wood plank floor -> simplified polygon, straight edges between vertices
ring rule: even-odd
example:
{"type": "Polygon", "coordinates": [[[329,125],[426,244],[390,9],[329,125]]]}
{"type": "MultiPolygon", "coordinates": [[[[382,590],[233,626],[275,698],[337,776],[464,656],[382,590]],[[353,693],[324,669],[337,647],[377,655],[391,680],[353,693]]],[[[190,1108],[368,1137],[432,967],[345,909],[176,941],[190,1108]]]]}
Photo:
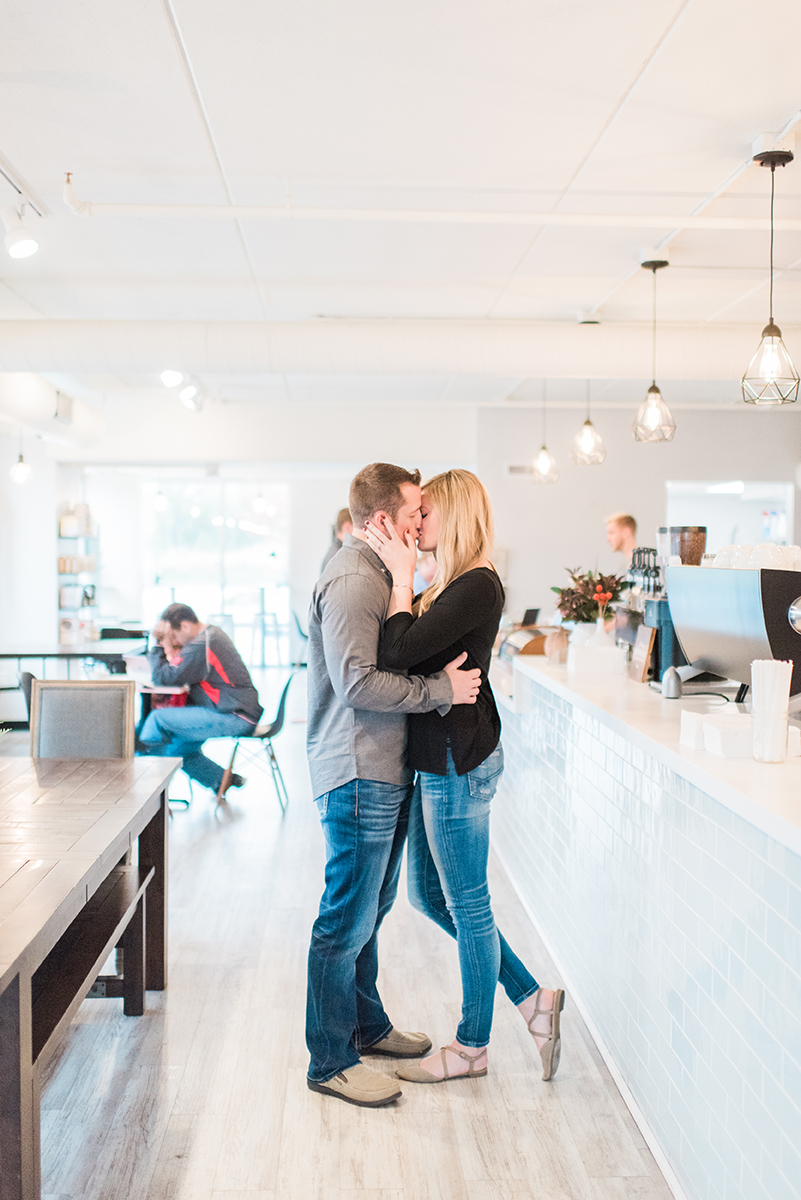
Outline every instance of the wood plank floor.
{"type": "MultiPolygon", "coordinates": [[[[85,1002],[47,1076],[43,1092],[43,1193],[46,1200],[451,1200],[669,1200],[670,1193],[569,998],[564,1016],[562,1066],[554,1083],[541,1083],[537,1055],[519,1016],[499,988],[488,1077],[435,1087],[406,1086],[398,1105],[382,1110],[361,1110],[309,1092],[305,1084],[307,1057],[303,1037],[306,951],[322,885],[322,839],[310,793],[303,748],[304,681],[302,674],[294,686],[288,723],[276,744],[292,800],[283,821],[268,776],[242,765],[249,781],[227,811],[216,816],[208,794],[197,788],[191,809],[171,820],[170,987],[164,994],[149,993],[146,1017],[125,1018],[119,1000],[85,1002]]],[[[450,1040],[456,1027],[460,995],[455,948],[435,927],[410,909],[403,894],[386,923],[382,939],[382,996],[398,1027],[426,1030],[438,1045],[450,1040]]],[[[492,887],[498,924],[538,978],[550,985],[557,980],[549,959],[497,863],[492,866],[492,887]]],[[[262,692],[270,712],[282,678],[266,671],[262,692]]]]}

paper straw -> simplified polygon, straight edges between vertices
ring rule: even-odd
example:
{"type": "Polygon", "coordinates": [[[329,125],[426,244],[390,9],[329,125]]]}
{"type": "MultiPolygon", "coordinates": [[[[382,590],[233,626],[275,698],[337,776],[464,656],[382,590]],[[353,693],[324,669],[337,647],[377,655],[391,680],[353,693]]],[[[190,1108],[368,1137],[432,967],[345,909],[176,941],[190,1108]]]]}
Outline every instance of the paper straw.
{"type": "Polygon", "coordinates": [[[790,661],[754,660],[751,665],[752,692],[753,758],[763,762],[781,762],[786,758],[789,696],[793,665],[790,661]]]}
{"type": "Polygon", "coordinates": [[[793,663],[779,660],[754,660],[751,665],[752,713],[766,716],[779,716],[787,713],[788,709],[793,663]]]}

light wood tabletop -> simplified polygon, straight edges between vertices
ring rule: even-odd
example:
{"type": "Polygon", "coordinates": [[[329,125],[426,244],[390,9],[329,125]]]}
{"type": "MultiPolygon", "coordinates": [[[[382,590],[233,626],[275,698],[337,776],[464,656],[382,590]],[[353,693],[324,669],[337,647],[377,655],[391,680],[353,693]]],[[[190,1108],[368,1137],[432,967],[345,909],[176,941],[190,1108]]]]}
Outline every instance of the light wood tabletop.
{"type": "Polygon", "coordinates": [[[166,986],[167,836],[167,786],[182,762],[178,758],[143,757],[113,760],[0,758],[0,1030],[0,1076],[6,1080],[0,1099],[0,1200],[36,1200],[39,1195],[39,1076],[111,949],[123,939],[126,964],[136,969],[136,987],[114,993],[126,997],[126,1012],[142,1013],[145,986],[159,991],[166,986]]]}

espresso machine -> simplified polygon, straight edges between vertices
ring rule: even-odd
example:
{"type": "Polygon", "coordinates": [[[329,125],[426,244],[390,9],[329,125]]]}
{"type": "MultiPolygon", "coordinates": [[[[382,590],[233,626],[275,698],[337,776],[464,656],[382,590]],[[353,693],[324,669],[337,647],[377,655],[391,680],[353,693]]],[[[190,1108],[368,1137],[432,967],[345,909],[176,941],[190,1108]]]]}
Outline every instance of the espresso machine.
{"type": "Polygon", "coordinates": [[[688,661],[676,636],[668,595],[666,572],[670,560],[690,564],[700,564],[706,545],[706,527],[672,526],[657,529],[657,548],[640,547],[634,550],[627,578],[629,585],[624,604],[616,609],[616,639],[634,645],[638,629],[643,625],[656,630],[651,661],[651,677],[661,682],[668,668],[686,666],[688,661]]]}
{"type": "Polygon", "coordinates": [[[670,526],[657,529],[657,564],[661,583],[660,594],[646,600],[644,611],[644,624],[657,630],[652,658],[653,676],[661,683],[667,670],[671,667],[677,668],[688,665],[688,660],[677,637],[670,602],[670,585],[668,581],[669,563],[680,561],[683,566],[699,568],[706,546],[707,528],[698,526],[670,526]]]}
{"type": "Polygon", "coordinates": [[[696,668],[740,683],[743,697],[751,679],[751,663],[755,658],[792,661],[791,697],[801,694],[801,572],[768,568],[750,569],[680,566],[667,566],[666,573],[670,612],[678,643],[687,662],[696,668]]]}
{"type": "Polygon", "coordinates": [[[683,665],[686,661],[676,640],[664,586],[664,565],[656,548],[640,547],[633,551],[631,565],[627,573],[628,588],[623,603],[616,607],[615,632],[618,644],[625,643],[633,646],[642,625],[656,629],[656,634],[651,663],[652,677],[661,681],[668,667],[683,665]]]}

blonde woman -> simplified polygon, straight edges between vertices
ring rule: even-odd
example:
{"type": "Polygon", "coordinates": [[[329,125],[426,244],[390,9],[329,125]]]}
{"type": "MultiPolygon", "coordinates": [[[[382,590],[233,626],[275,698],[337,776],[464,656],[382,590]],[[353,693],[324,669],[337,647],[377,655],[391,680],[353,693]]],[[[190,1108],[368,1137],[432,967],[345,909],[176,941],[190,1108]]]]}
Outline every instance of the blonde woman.
{"type": "Polygon", "coordinates": [[[383,661],[387,667],[428,675],[438,671],[460,653],[467,652],[464,668],[482,670],[476,705],[453,707],[444,717],[435,712],[408,717],[408,763],[418,772],[409,824],[408,862],[410,902],[457,940],[463,992],[462,1017],[454,1041],[416,1066],[398,1068],[398,1077],[424,1084],[485,1075],[496,985],[499,981],[520,1011],[541,1055],[544,1079],[552,1079],[560,1060],[560,1013],[564,1005],[564,991],[541,988],[495,928],[487,880],[490,806],[503,770],[499,717],[488,679],[490,658],[504,603],[504,591],[489,557],[494,537],[490,500],[480,480],[468,470],[452,470],[434,477],[423,486],[421,531],[416,549],[410,534],[401,539],[393,528],[366,527],[367,540],[393,575],[392,597],[384,630],[383,661]],[[417,550],[434,552],[438,570],[431,585],[415,601],[412,586],[417,550]]]}

